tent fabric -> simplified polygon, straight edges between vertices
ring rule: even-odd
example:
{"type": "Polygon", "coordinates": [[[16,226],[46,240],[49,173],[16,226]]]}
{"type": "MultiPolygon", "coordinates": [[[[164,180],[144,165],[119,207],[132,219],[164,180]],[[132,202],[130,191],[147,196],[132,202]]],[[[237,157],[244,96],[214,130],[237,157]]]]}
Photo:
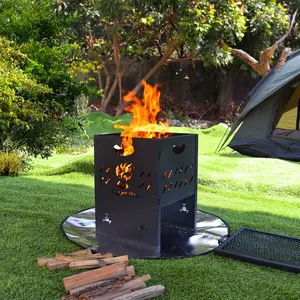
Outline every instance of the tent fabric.
{"type": "Polygon", "coordinates": [[[278,125],[277,123],[276,128],[290,130],[295,130],[297,126],[297,122],[298,110],[300,95],[300,84],[298,84],[298,85],[294,92],[292,96],[288,101],[285,106],[280,119],[279,120],[278,125]]]}
{"type": "Polygon", "coordinates": [[[252,109],[262,102],[278,90],[290,82],[300,74],[300,49],[294,54],[298,54],[292,56],[292,60],[290,57],[284,65],[280,68],[276,70],[271,70],[266,77],[261,80],[258,88],[253,92],[249,94],[251,100],[248,103],[242,112],[241,117],[245,115],[252,109]]]}
{"type": "Polygon", "coordinates": [[[300,116],[299,108],[300,84],[300,49],[290,55],[284,65],[280,68],[276,70],[271,70],[257,85],[248,96],[249,100],[239,117],[233,125],[229,133],[220,148],[224,148],[231,136],[232,138],[228,146],[243,154],[251,156],[281,158],[300,161],[300,131],[297,130],[297,123],[300,116]]]}

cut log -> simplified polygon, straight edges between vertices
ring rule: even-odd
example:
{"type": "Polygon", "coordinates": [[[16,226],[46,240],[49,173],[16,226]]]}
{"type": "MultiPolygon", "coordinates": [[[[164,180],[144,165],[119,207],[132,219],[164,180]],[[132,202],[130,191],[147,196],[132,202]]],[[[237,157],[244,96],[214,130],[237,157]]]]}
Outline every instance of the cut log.
{"type": "Polygon", "coordinates": [[[69,268],[72,270],[78,269],[82,269],[97,268],[106,266],[106,265],[105,261],[101,260],[86,260],[82,261],[74,261],[69,263],[69,268]]]}
{"type": "Polygon", "coordinates": [[[132,292],[133,291],[141,289],[146,287],[146,285],[142,278],[137,278],[135,279],[129,281],[129,282],[122,284],[122,282],[117,282],[111,286],[107,286],[105,289],[101,288],[87,293],[83,293],[79,298],[81,300],[111,300],[115,298],[132,292]]]}
{"type": "MultiPolygon", "coordinates": [[[[136,275],[134,266],[127,266],[126,269],[125,277],[129,277],[128,279],[129,279],[135,276],[136,275]]],[[[128,278],[124,278],[126,279],[128,278]]]]}
{"type": "MultiPolygon", "coordinates": [[[[80,295],[84,293],[85,292],[90,291],[94,288],[97,288],[110,281],[111,284],[113,280],[107,280],[105,281],[99,281],[92,283],[76,288],[70,290],[69,293],[72,294],[76,294],[80,295]]],[[[146,275],[138,277],[136,277],[133,280],[137,278],[141,278],[144,282],[152,278],[151,277],[149,274],[146,274],[146,275]]],[[[135,271],[132,276],[129,276],[129,280],[126,278],[127,276],[124,277],[125,282],[130,280],[133,276],[135,276],[135,271]]],[[[127,268],[127,269],[131,267],[134,267],[132,266],[128,267],[127,268]]],[[[133,270],[134,272],[134,268],[132,268],[133,270]]],[[[116,280],[115,281],[116,283],[116,280]]]]}
{"type": "Polygon", "coordinates": [[[69,262],[57,260],[53,261],[47,261],[46,266],[49,270],[53,270],[66,267],[69,265],[69,262]]]}
{"type": "Polygon", "coordinates": [[[64,278],[63,281],[66,291],[91,283],[102,280],[110,279],[115,278],[122,278],[125,276],[126,272],[126,267],[125,263],[119,263],[115,264],[98,269],[90,271],[64,278]]]}
{"type": "Polygon", "coordinates": [[[163,296],[164,295],[165,287],[162,285],[155,285],[157,286],[152,286],[141,290],[135,291],[129,294],[124,295],[119,297],[114,298],[114,300],[137,300],[148,299],[159,296],[163,296]]]}
{"type": "Polygon", "coordinates": [[[111,253],[105,254],[96,253],[96,254],[77,255],[76,255],[57,253],[55,257],[57,259],[67,261],[69,262],[86,260],[105,259],[111,258],[113,257],[111,253]]]}
{"type": "Polygon", "coordinates": [[[148,274],[138,277],[141,278],[144,282],[150,280],[151,278],[150,274],[148,274]]]}
{"type": "Polygon", "coordinates": [[[112,281],[112,279],[108,280],[99,281],[88,284],[72,289],[68,292],[71,294],[75,294],[79,292],[79,294],[83,292],[82,291],[87,289],[89,288],[93,288],[109,281],[112,281]]]}
{"type": "Polygon", "coordinates": [[[79,300],[79,295],[67,295],[69,296],[64,296],[63,295],[62,300],[79,300]]]}
{"type": "MultiPolygon", "coordinates": [[[[91,249],[89,248],[87,249],[81,250],[74,252],[70,253],[70,255],[91,255],[93,254],[91,249]]],[[[67,253],[66,255],[68,255],[67,253]]]]}
{"type": "Polygon", "coordinates": [[[108,265],[117,263],[122,262],[124,262],[127,266],[128,264],[128,255],[123,255],[125,256],[121,256],[109,258],[104,258],[103,261],[108,265]]]}
{"type": "Polygon", "coordinates": [[[49,262],[55,262],[58,260],[54,258],[38,258],[36,263],[37,263],[38,266],[46,266],[46,263],[49,262]]]}
{"type": "Polygon", "coordinates": [[[69,294],[71,295],[65,296],[61,299],[66,300],[72,300],[76,299],[79,300],[80,295],[84,294],[85,293],[89,293],[95,290],[107,290],[107,287],[111,288],[111,286],[112,286],[118,282],[122,282],[117,279],[109,279],[111,280],[101,281],[80,287],[76,289],[71,290],[74,291],[76,290],[77,291],[69,294]]]}

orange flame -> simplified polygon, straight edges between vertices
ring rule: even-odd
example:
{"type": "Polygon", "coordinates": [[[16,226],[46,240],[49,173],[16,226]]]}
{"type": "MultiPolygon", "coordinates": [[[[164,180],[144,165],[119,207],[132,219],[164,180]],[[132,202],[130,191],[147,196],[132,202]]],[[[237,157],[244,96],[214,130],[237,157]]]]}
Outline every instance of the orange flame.
{"type": "Polygon", "coordinates": [[[158,90],[159,85],[157,84],[153,87],[144,81],[142,83],[144,87],[144,95],[142,100],[137,97],[135,92],[131,92],[123,97],[123,101],[128,104],[124,109],[128,112],[132,113],[132,120],[129,125],[125,125],[115,124],[115,128],[120,128],[124,130],[121,133],[122,141],[121,146],[124,151],[121,155],[126,156],[131,155],[134,151],[132,139],[133,137],[144,138],[161,138],[166,137],[170,135],[170,133],[162,132],[167,126],[167,124],[157,121],[157,114],[161,111],[160,104],[160,93],[158,90]],[[156,126],[161,125],[163,126],[156,126]]]}
{"type": "Polygon", "coordinates": [[[125,164],[121,164],[116,167],[116,175],[117,177],[122,179],[126,181],[130,180],[132,178],[132,174],[133,168],[132,163],[128,164],[129,163],[123,163],[125,164]]]}

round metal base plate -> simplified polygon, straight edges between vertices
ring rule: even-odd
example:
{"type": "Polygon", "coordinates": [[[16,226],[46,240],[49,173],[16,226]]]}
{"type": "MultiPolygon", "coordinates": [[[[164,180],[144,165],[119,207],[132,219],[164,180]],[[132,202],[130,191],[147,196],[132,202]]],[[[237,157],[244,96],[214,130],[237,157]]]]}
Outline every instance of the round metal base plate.
{"type": "MultiPolygon", "coordinates": [[[[141,258],[179,258],[188,257],[205,254],[211,251],[218,246],[218,241],[223,237],[229,235],[229,229],[227,224],[218,217],[212,214],[201,211],[197,211],[197,228],[196,232],[188,232],[181,228],[174,228],[171,233],[169,227],[165,229],[162,223],[161,254],[155,257],[138,257],[141,258]]],[[[77,212],[63,220],[61,224],[61,229],[67,239],[84,248],[90,248],[96,252],[98,247],[96,236],[95,209],[91,208],[86,210],[77,212]]]]}

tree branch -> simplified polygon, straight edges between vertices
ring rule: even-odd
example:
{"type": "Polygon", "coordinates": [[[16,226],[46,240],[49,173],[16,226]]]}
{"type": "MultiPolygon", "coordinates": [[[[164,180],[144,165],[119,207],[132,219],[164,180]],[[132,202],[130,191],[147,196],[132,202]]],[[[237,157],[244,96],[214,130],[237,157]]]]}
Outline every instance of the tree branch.
{"type": "Polygon", "coordinates": [[[122,71],[121,74],[123,77],[124,75],[130,67],[130,66],[136,62],[135,58],[134,60],[133,60],[126,64],[126,65],[122,71]]]}
{"type": "Polygon", "coordinates": [[[104,90],[104,98],[106,98],[108,91],[110,85],[111,77],[109,73],[105,62],[103,66],[103,67],[106,77],[106,82],[104,90]]]}
{"type": "Polygon", "coordinates": [[[187,57],[184,57],[176,59],[168,59],[167,58],[166,63],[171,63],[175,62],[186,61],[191,60],[195,58],[195,54],[193,52],[193,54],[187,57]]]}
{"type": "Polygon", "coordinates": [[[242,60],[252,67],[255,71],[259,73],[257,69],[258,69],[259,62],[254,58],[250,55],[244,51],[240,49],[237,49],[231,48],[231,53],[237,56],[242,60]]]}
{"type": "Polygon", "coordinates": [[[281,54],[277,62],[277,63],[274,68],[275,70],[279,69],[282,65],[284,65],[287,59],[288,55],[292,52],[291,48],[284,47],[282,50],[281,54]]]}
{"type": "Polygon", "coordinates": [[[156,45],[158,52],[161,58],[162,56],[163,58],[163,55],[161,47],[157,41],[154,41],[155,46],[156,45]]]}
{"type": "Polygon", "coordinates": [[[279,39],[270,47],[263,51],[260,55],[260,61],[270,61],[274,53],[278,48],[279,45],[290,35],[295,22],[295,20],[298,10],[296,10],[293,15],[292,18],[288,31],[279,39]]]}
{"type": "MultiPolygon", "coordinates": [[[[231,48],[231,53],[237,56],[253,68],[257,73],[263,77],[270,71],[270,62],[274,53],[278,48],[278,47],[291,33],[293,27],[295,23],[295,20],[298,10],[296,10],[293,15],[292,18],[288,31],[270,47],[261,52],[259,61],[258,61],[247,53],[242,50],[238,49],[231,48]]],[[[286,51],[287,50],[283,51],[281,55],[277,65],[275,66],[278,68],[283,65],[285,61],[288,54],[287,53],[286,51]]]]}

